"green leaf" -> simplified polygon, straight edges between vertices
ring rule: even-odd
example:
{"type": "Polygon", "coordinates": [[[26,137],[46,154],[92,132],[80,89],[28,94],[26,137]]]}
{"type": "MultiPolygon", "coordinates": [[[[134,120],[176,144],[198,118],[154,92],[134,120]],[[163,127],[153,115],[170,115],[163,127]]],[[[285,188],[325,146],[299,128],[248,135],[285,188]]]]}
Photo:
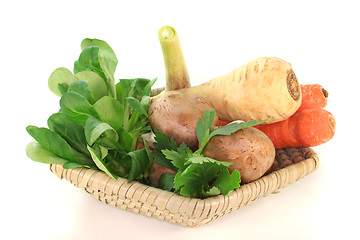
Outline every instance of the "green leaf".
{"type": "Polygon", "coordinates": [[[133,97],[127,97],[126,99],[128,102],[131,108],[135,111],[146,116],[148,115],[148,113],[143,106],[139,100],[133,97]]]}
{"type": "Polygon", "coordinates": [[[77,73],[76,72],[75,77],[79,80],[83,80],[87,82],[91,93],[91,95],[95,102],[104,96],[107,96],[107,92],[108,92],[106,83],[104,79],[96,73],[92,71],[82,71],[77,73]]]}
{"type": "Polygon", "coordinates": [[[33,126],[27,126],[26,129],[29,134],[40,144],[46,149],[51,152],[63,158],[74,162],[78,162],[70,145],[58,134],[46,128],[41,128],[33,126]]]}
{"type": "Polygon", "coordinates": [[[113,174],[105,163],[103,159],[98,155],[94,149],[89,146],[88,145],[88,149],[94,162],[98,168],[104,172],[111,177],[115,179],[116,179],[119,177],[114,174],[113,174]]]}
{"type": "Polygon", "coordinates": [[[174,187],[178,192],[179,190],[181,195],[193,197],[200,197],[201,193],[209,191],[211,188],[210,184],[215,178],[216,180],[217,175],[221,170],[226,169],[229,163],[215,160],[207,157],[196,156],[191,158],[190,158],[186,164],[188,166],[182,171],[180,171],[176,174],[174,187]]]}
{"type": "Polygon", "coordinates": [[[58,86],[59,86],[60,83],[63,86],[70,86],[73,82],[77,81],[77,80],[71,71],[66,68],[62,67],[55,69],[51,74],[48,80],[48,86],[51,91],[58,96],[62,96],[62,94],[58,86]]]}
{"type": "Polygon", "coordinates": [[[152,153],[153,159],[154,157],[154,162],[170,169],[175,172],[177,172],[178,168],[174,166],[170,160],[166,158],[164,154],[160,151],[156,150],[153,150],[152,153]]]}
{"type": "Polygon", "coordinates": [[[127,101],[126,100],[127,97],[135,95],[132,93],[131,95],[131,89],[133,89],[132,87],[133,79],[120,79],[118,83],[116,85],[117,100],[124,106],[127,101]]]}
{"type": "Polygon", "coordinates": [[[185,164],[187,160],[188,156],[187,154],[182,154],[178,151],[170,150],[166,149],[161,151],[164,155],[165,157],[171,161],[172,165],[173,165],[180,170],[183,170],[185,164]]]}
{"type": "Polygon", "coordinates": [[[229,135],[233,133],[239,131],[237,130],[248,128],[265,122],[267,119],[266,120],[258,121],[255,120],[246,122],[233,122],[226,125],[218,128],[211,132],[209,138],[210,139],[215,136],[220,135],[229,135]]]}
{"type": "Polygon", "coordinates": [[[94,117],[92,118],[100,119],[99,115],[94,108],[87,100],[86,98],[75,92],[68,92],[61,97],[60,102],[61,111],[72,121],[77,124],[84,126],[86,121],[89,117],[94,117]]]}
{"type": "Polygon", "coordinates": [[[200,144],[200,149],[203,149],[209,140],[209,136],[212,124],[216,115],[216,111],[213,109],[212,108],[209,112],[208,110],[203,114],[203,118],[199,118],[196,129],[196,133],[198,140],[200,144]]]}
{"type": "Polygon", "coordinates": [[[119,139],[118,141],[120,144],[122,148],[120,149],[126,152],[128,152],[132,151],[133,140],[133,136],[127,131],[123,128],[121,128],[117,131],[118,133],[119,139]]]}
{"type": "Polygon", "coordinates": [[[77,163],[71,162],[66,162],[63,166],[64,169],[71,169],[81,167],[87,167],[87,165],[77,163]]]}
{"type": "Polygon", "coordinates": [[[120,103],[120,102],[113,98],[109,96],[104,96],[96,102],[93,106],[96,111],[100,116],[103,121],[107,123],[113,128],[117,131],[123,126],[124,118],[124,111],[123,107],[120,103]]]}
{"type": "Polygon", "coordinates": [[[131,167],[128,178],[128,182],[129,182],[136,179],[142,174],[144,174],[147,169],[149,168],[150,164],[146,149],[142,149],[134,151],[127,153],[127,154],[131,159],[131,167]]]}
{"type": "Polygon", "coordinates": [[[154,140],[155,138],[154,146],[159,150],[169,149],[170,150],[177,150],[178,148],[177,144],[173,138],[168,139],[170,138],[165,134],[160,131],[154,131],[155,135],[154,140]]]}
{"type": "Polygon", "coordinates": [[[65,83],[59,83],[58,86],[58,88],[61,94],[61,96],[65,94],[66,93],[67,93],[69,87],[70,86],[65,83]]]}
{"type": "Polygon", "coordinates": [[[36,141],[32,141],[27,145],[26,150],[26,155],[31,159],[34,161],[42,163],[51,164],[62,164],[67,162],[67,160],[63,158],[62,158],[50,151],[43,147],[41,144],[36,141]]]}
{"type": "Polygon", "coordinates": [[[118,135],[116,131],[108,124],[100,121],[96,119],[89,117],[86,122],[85,125],[85,136],[88,144],[91,146],[103,135],[111,138],[115,140],[113,141],[118,141],[118,135]]]}
{"type": "Polygon", "coordinates": [[[148,83],[142,90],[141,95],[144,96],[150,96],[151,92],[151,89],[154,84],[157,80],[157,78],[155,78],[150,81],[148,83]]]}
{"type": "Polygon", "coordinates": [[[91,46],[84,49],[82,51],[80,55],[78,60],[74,62],[74,73],[77,74],[78,72],[87,71],[93,71],[103,78],[106,82],[106,78],[104,73],[100,65],[99,60],[98,53],[99,55],[99,47],[95,47],[91,46]]]}
{"type": "Polygon", "coordinates": [[[123,150],[123,148],[119,142],[115,139],[111,137],[102,136],[102,137],[97,139],[96,143],[100,146],[106,149],[111,150],[115,150],[113,149],[119,150],[123,150]]]}
{"type": "Polygon", "coordinates": [[[67,118],[64,113],[59,112],[54,114],[53,114],[49,117],[47,122],[48,124],[49,129],[57,133],[69,143],[71,147],[72,147],[78,151],[90,157],[90,155],[87,149],[87,143],[84,132],[84,128],[79,125],[74,123],[67,118]]]}
{"type": "Polygon", "coordinates": [[[99,39],[95,39],[85,38],[81,43],[81,50],[83,50],[89,47],[95,46],[100,48],[101,49],[112,49],[109,44],[108,44],[104,41],[99,39]]]}
{"type": "Polygon", "coordinates": [[[185,164],[186,165],[188,165],[192,163],[200,164],[207,163],[214,163],[218,165],[221,165],[227,167],[233,164],[232,162],[220,161],[218,161],[214,159],[207,157],[205,157],[201,155],[196,155],[193,157],[189,158],[185,164]]]}
{"type": "Polygon", "coordinates": [[[161,175],[159,179],[159,186],[160,188],[165,190],[170,191],[172,190],[174,186],[174,182],[175,174],[169,173],[165,173],[161,175]]]}
{"type": "Polygon", "coordinates": [[[98,57],[98,61],[101,68],[105,76],[106,81],[107,85],[112,97],[116,98],[116,91],[115,86],[114,75],[118,61],[116,56],[112,48],[104,41],[97,39],[91,39],[87,38],[82,41],[81,46],[81,47],[83,51],[88,48],[95,47],[99,48],[98,57]]]}
{"type": "Polygon", "coordinates": [[[235,170],[230,174],[228,169],[223,169],[217,176],[216,180],[215,181],[212,186],[217,187],[215,188],[219,189],[221,194],[226,195],[233,190],[239,187],[240,187],[241,178],[240,177],[240,173],[236,170],[235,170]]]}
{"type": "Polygon", "coordinates": [[[77,93],[86,98],[88,102],[92,104],[94,101],[91,94],[89,86],[87,82],[83,80],[79,80],[73,83],[72,83],[68,89],[68,91],[72,91],[77,93]]]}

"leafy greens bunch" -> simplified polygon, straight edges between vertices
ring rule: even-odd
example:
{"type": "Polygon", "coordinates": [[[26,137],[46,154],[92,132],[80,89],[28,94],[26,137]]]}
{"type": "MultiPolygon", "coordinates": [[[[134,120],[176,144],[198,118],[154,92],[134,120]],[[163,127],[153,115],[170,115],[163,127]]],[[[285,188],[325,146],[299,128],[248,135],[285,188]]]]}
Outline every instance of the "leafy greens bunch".
{"type": "Polygon", "coordinates": [[[226,195],[234,189],[239,187],[241,181],[240,174],[236,169],[230,174],[228,167],[232,164],[231,162],[219,161],[204,156],[202,152],[206,145],[212,137],[219,135],[229,135],[239,130],[257,125],[266,121],[233,122],[227,125],[215,129],[211,131],[212,124],[215,117],[216,111],[213,109],[204,113],[197,123],[196,132],[197,137],[200,144],[199,149],[194,152],[183,143],[178,146],[172,137],[171,139],[163,133],[155,130],[155,138],[156,142],[154,144],[157,150],[152,152],[155,162],[172,170],[176,173],[166,173],[162,174],[159,180],[159,184],[160,188],[171,191],[172,190],[179,193],[184,196],[202,198],[215,195],[222,194],[226,195]]]}
{"type": "Polygon", "coordinates": [[[148,125],[148,112],[151,88],[156,79],[151,80],[142,78],[130,79],[121,79],[115,84],[114,75],[118,61],[116,56],[111,47],[104,41],[96,39],[84,39],[81,44],[81,54],[74,64],[73,72],[63,67],[56,69],[51,75],[48,82],[50,90],[60,97],[60,110],[49,117],[47,122],[48,128],[38,127],[30,125],[26,127],[27,132],[36,140],[28,144],[26,151],[28,157],[35,161],[51,164],[64,164],[63,167],[67,169],[83,166],[103,171],[115,179],[119,176],[128,178],[128,181],[146,179],[151,162],[149,157],[150,153],[145,142],[145,148],[136,151],[136,146],[139,136],[152,130],[148,125]]]}

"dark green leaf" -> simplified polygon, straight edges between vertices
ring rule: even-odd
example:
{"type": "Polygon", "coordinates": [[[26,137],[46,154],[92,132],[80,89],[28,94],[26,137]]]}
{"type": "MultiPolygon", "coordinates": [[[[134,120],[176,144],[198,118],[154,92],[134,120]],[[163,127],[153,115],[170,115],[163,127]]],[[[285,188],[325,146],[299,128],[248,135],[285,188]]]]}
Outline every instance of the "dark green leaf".
{"type": "Polygon", "coordinates": [[[148,83],[142,90],[142,91],[141,95],[144,96],[150,96],[151,92],[151,89],[155,82],[156,82],[157,78],[152,79],[149,83],[148,81],[148,83]]]}
{"type": "Polygon", "coordinates": [[[59,92],[60,90],[61,95],[64,95],[68,90],[69,86],[65,83],[59,83],[58,86],[59,92]]]}
{"type": "Polygon", "coordinates": [[[120,79],[118,83],[116,85],[117,100],[124,106],[126,102],[126,98],[130,96],[133,96],[133,94],[131,94],[130,95],[133,84],[133,79],[120,79]]]}
{"type": "Polygon", "coordinates": [[[200,144],[200,149],[202,149],[207,143],[209,139],[209,135],[212,124],[216,115],[216,111],[213,109],[212,108],[209,112],[208,110],[203,114],[203,118],[199,118],[196,129],[196,133],[198,140],[200,144]]]}
{"type": "Polygon", "coordinates": [[[170,191],[173,189],[174,183],[175,174],[169,173],[165,173],[161,175],[159,179],[159,186],[160,188],[165,190],[170,191]]]}
{"type": "Polygon", "coordinates": [[[87,149],[87,144],[84,132],[84,128],[74,123],[67,118],[63,113],[59,112],[59,113],[52,114],[48,119],[48,121],[47,121],[49,129],[57,133],[69,143],[71,147],[72,147],[80,152],[85,154],[89,157],[91,156],[90,155],[87,149]]]}
{"type": "Polygon", "coordinates": [[[230,174],[228,169],[223,169],[217,176],[217,177],[213,185],[214,186],[219,189],[221,194],[226,195],[231,191],[235,189],[236,188],[240,187],[240,181],[241,183],[240,174],[237,170],[235,170],[230,174]]]}
{"type": "Polygon", "coordinates": [[[123,128],[121,128],[117,131],[118,133],[119,139],[118,141],[120,144],[122,148],[120,149],[126,152],[130,152],[131,151],[133,146],[133,142],[134,140],[132,135],[123,128]]]}
{"type": "Polygon", "coordinates": [[[64,94],[60,100],[60,104],[61,110],[69,119],[70,120],[79,125],[84,126],[86,121],[89,117],[94,117],[92,118],[100,119],[99,115],[91,104],[84,97],[79,94],[75,92],[69,92],[65,94],[64,94]]]}
{"type": "Polygon", "coordinates": [[[216,179],[217,175],[221,170],[226,169],[229,164],[228,162],[217,161],[213,159],[200,156],[196,156],[191,158],[190,158],[186,164],[184,164],[188,166],[182,171],[180,171],[176,174],[174,188],[178,191],[180,191],[180,194],[186,196],[191,196],[200,197],[202,193],[209,191],[211,189],[210,182],[216,179]]]}
{"type": "Polygon", "coordinates": [[[102,136],[106,136],[111,138],[115,140],[113,141],[118,141],[118,135],[116,131],[108,124],[100,121],[94,118],[89,117],[86,122],[85,125],[84,132],[85,130],[85,137],[87,141],[87,143],[91,146],[102,136]]]}
{"type": "Polygon", "coordinates": [[[99,55],[99,47],[90,46],[82,50],[78,60],[74,63],[74,73],[76,74],[79,72],[86,71],[93,71],[103,78],[106,82],[106,78],[104,73],[100,65],[99,60],[98,53],[99,55]]]}
{"type": "Polygon", "coordinates": [[[106,81],[107,85],[112,97],[116,98],[116,93],[115,86],[114,75],[118,61],[116,56],[112,48],[104,41],[97,39],[91,39],[87,38],[82,41],[81,46],[82,50],[84,50],[88,48],[95,47],[99,48],[98,57],[98,61],[101,68],[105,76],[106,81]]]}
{"type": "Polygon", "coordinates": [[[101,157],[97,154],[95,150],[89,146],[88,145],[88,149],[94,162],[98,168],[107,174],[115,179],[117,179],[117,176],[111,172],[109,168],[101,157]]]}
{"type": "Polygon", "coordinates": [[[146,150],[147,149],[142,149],[138,150],[127,153],[127,155],[131,157],[131,167],[130,172],[128,178],[128,182],[129,182],[136,179],[142,174],[144,174],[146,170],[148,170],[150,163],[146,150]]]}
{"type": "Polygon", "coordinates": [[[129,97],[125,99],[128,101],[128,102],[131,108],[135,111],[146,116],[148,115],[148,112],[147,111],[143,106],[139,100],[133,97],[129,97]]]}
{"type": "Polygon", "coordinates": [[[71,169],[81,167],[87,167],[86,165],[72,162],[65,162],[67,163],[63,164],[63,168],[66,169],[71,169]]]}
{"type": "Polygon", "coordinates": [[[175,172],[177,172],[178,169],[172,164],[171,160],[167,159],[164,154],[157,150],[153,151],[152,150],[152,155],[154,159],[154,162],[170,169],[174,171],[175,172]]]}
{"type": "Polygon", "coordinates": [[[169,137],[165,134],[159,131],[154,131],[155,135],[154,140],[155,138],[154,146],[159,150],[169,149],[170,150],[177,150],[178,147],[177,144],[173,138],[169,139],[169,137]]]}
{"type": "Polygon", "coordinates": [[[46,128],[40,128],[33,126],[28,126],[26,129],[29,134],[40,144],[46,149],[51,152],[63,158],[74,162],[78,162],[70,145],[58,134],[46,128]]]}
{"type": "Polygon", "coordinates": [[[171,150],[166,149],[161,151],[165,156],[167,159],[171,160],[171,163],[177,168],[181,171],[184,169],[185,162],[187,161],[188,156],[186,153],[185,155],[180,153],[180,152],[172,150],[171,150]]]}
{"type": "Polygon", "coordinates": [[[68,91],[72,91],[77,93],[86,98],[89,103],[93,104],[94,102],[94,101],[91,94],[89,86],[87,82],[83,80],[79,80],[73,83],[72,83],[68,89],[68,91]]]}

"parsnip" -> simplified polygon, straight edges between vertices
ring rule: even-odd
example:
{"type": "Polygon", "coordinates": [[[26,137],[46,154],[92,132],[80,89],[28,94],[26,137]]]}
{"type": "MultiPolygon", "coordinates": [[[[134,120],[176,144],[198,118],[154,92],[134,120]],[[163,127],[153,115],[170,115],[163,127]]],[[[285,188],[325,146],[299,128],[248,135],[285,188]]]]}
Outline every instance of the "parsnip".
{"type": "Polygon", "coordinates": [[[215,78],[207,82],[197,86],[177,90],[177,91],[198,96],[203,98],[209,102],[216,110],[220,119],[227,121],[242,120],[244,121],[268,119],[267,124],[284,120],[293,115],[300,106],[302,97],[299,84],[292,68],[291,64],[279,58],[273,57],[264,57],[254,60],[221,77],[215,78]]]}

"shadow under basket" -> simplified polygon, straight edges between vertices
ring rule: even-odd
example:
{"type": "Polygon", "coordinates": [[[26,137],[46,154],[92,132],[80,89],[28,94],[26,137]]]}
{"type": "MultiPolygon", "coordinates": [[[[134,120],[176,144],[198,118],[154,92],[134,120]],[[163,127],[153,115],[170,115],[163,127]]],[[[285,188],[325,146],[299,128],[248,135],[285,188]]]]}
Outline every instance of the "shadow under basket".
{"type": "Polygon", "coordinates": [[[310,148],[286,148],[276,150],[276,158],[274,163],[270,170],[264,176],[257,180],[250,183],[244,184],[230,193],[226,196],[220,195],[203,199],[184,197],[174,193],[139,183],[135,181],[127,183],[127,179],[123,178],[113,179],[103,172],[87,168],[64,169],[61,164],[54,164],[50,165],[50,170],[61,179],[65,179],[79,188],[83,189],[101,202],[113,206],[129,211],[141,214],[185,226],[193,227],[205,224],[242,207],[246,206],[263,197],[275,192],[280,189],[300,179],[314,171],[319,166],[319,160],[317,154],[310,148]]]}

